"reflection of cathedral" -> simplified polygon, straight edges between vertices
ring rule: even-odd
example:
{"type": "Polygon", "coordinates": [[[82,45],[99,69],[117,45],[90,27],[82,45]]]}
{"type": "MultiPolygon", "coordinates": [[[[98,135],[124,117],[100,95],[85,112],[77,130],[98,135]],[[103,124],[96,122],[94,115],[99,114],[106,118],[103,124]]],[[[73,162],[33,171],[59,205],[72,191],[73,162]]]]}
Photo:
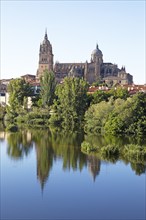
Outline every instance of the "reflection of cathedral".
{"type": "Polygon", "coordinates": [[[88,165],[89,172],[90,172],[92,176],[94,181],[95,181],[97,175],[99,175],[101,162],[96,156],[92,155],[88,155],[87,157],[88,165]]]}
{"type": "Polygon", "coordinates": [[[127,74],[124,66],[120,70],[116,64],[108,63],[103,62],[103,56],[102,52],[96,44],[96,49],[92,52],[91,56],[91,60],[90,62],[80,63],[62,63],[56,62],[54,66],[53,65],[53,59],[52,46],[49,41],[48,38],[47,33],[46,31],[44,39],[41,45],[40,44],[39,59],[39,64],[37,72],[37,78],[39,78],[43,75],[43,71],[46,69],[49,71],[54,71],[56,78],[57,81],[60,82],[62,81],[64,77],[68,76],[79,77],[83,78],[89,82],[91,84],[94,82],[99,81],[99,80],[104,82],[113,84],[117,83],[124,84],[132,84],[133,82],[133,77],[128,72],[127,74]]]}

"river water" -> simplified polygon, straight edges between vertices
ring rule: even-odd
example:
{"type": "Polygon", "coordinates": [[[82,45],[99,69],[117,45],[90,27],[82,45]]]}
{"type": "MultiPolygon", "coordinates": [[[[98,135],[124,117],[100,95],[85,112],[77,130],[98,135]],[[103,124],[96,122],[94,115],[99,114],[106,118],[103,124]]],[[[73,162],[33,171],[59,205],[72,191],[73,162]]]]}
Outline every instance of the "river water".
{"type": "Polygon", "coordinates": [[[112,162],[108,161],[103,161],[95,155],[87,155],[81,152],[81,142],[85,139],[100,145],[108,143],[116,143],[120,145],[124,143],[135,142],[134,138],[119,138],[95,136],[84,136],[82,133],[66,134],[37,129],[39,130],[24,130],[16,133],[0,132],[0,187],[1,193],[0,195],[1,219],[24,219],[67,219],[97,219],[102,220],[107,219],[114,220],[141,220],[146,218],[146,164],[136,164],[121,160],[112,162]]]}

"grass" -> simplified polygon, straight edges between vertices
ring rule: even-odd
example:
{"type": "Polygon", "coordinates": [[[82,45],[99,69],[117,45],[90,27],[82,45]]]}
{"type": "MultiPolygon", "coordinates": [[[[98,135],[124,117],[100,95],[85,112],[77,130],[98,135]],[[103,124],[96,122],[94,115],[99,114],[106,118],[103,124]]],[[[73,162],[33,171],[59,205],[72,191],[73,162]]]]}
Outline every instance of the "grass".
{"type": "Polygon", "coordinates": [[[109,145],[103,146],[99,148],[98,146],[96,147],[89,144],[91,143],[84,141],[81,146],[81,149],[83,153],[90,154],[96,154],[100,155],[101,159],[106,160],[113,162],[117,161],[120,158],[127,161],[135,162],[139,162],[146,161],[146,146],[142,146],[133,144],[129,144],[125,145],[122,147],[120,147],[116,145],[109,145]]]}

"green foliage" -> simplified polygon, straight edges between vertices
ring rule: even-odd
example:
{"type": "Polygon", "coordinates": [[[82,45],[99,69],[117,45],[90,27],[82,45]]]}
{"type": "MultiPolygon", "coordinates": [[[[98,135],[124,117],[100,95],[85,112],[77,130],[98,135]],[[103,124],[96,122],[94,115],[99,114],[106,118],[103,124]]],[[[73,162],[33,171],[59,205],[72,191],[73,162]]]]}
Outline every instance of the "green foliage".
{"type": "Polygon", "coordinates": [[[109,91],[109,95],[113,96],[114,98],[115,99],[120,98],[126,100],[129,96],[128,90],[124,88],[117,86],[119,87],[114,87],[109,91]]]}
{"type": "Polygon", "coordinates": [[[132,170],[134,170],[137,176],[138,175],[145,174],[146,168],[146,163],[144,161],[134,162],[136,161],[132,161],[130,162],[132,170]]]}
{"type": "Polygon", "coordinates": [[[32,107],[42,107],[42,99],[40,98],[40,94],[36,94],[36,95],[31,97],[32,105],[32,107]]]}
{"type": "Polygon", "coordinates": [[[53,72],[48,72],[48,70],[45,70],[40,82],[41,88],[40,98],[42,99],[42,105],[45,106],[51,106],[53,103],[54,96],[55,92],[56,83],[55,78],[55,76],[53,72]]]}
{"type": "MultiPolygon", "coordinates": [[[[108,161],[114,163],[118,160],[121,159],[127,163],[130,162],[132,166],[136,166],[137,171],[137,173],[140,167],[143,167],[142,170],[146,170],[145,169],[143,166],[143,164],[145,164],[146,160],[146,146],[142,145],[132,144],[127,144],[122,146],[110,144],[99,146],[97,148],[97,143],[98,143],[97,141],[95,146],[94,143],[91,144],[92,141],[88,142],[87,141],[83,141],[81,145],[81,151],[86,154],[92,154],[97,156],[103,160],[108,161]],[[137,166],[139,166],[139,168],[138,167],[137,166]]],[[[139,171],[140,173],[144,171],[140,171],[139,171]]]]}
{"type": "Polygon", "coordinates": [[[137,94],[133,96],[133,107],[132,105],[133,113],[133,119],[132,123],[133,122],[127,131],[128,132],[139,134],[139,135],[146,134],[146,93],[137,93],[137,94]]]}
{"type": "Polygon", "coordinates": [[[127,133],[140,135],[145,134],[146,134],[146,94],[144,93],[139,93],[130,98],[129,97],[126,101],[122,101],[115,102],[113,111],[112,112],[110,115],[108,120],[105,125],[105,132],[113,134],[127,133]]]}
{"type": "Polygon", "coordinates": [[[109,114],[108,120],[106,121],[104,129],[106,133],[110,133],[114,135],[117,134],[123,133],[124,131],[124,127],[129,125],[130,121],[130,119],[131,113],[129,109],[131,106],[131,98],[127,100],[127,102],[123,101],[125,100],[119,99],[115,100],[114,105],[113,111],[109,114]]]}
{"type": "Polygon", "coordinates": [[[11,80],[8,86],[9,98],[9,106],[6,107],[7,114],[5,116],[5,109],[0,106],[0,119],[4,118],[5,120],[10,121],[11,124],[16,123],[25,123],[31,125],[48,125],[48,123],[54,126],[58,126],[66,130],[75,130],[79,127],[84,129],[86,133],[103,133],[115,135],[118,134],[132,134],[141,135],[146,134],[146,93],[138,93],[132,97],[128,97],[128,91],[120,87],[109,92],[98,91],[91,95],[87,94],[88,88],[87,82],[82,79],[69,77],[65,78],[63,84],[56,85],[54,73],[50,72],[50,73],[46,70],[43,77],[41,79],[41,94],[36,97],[32,104],[37,107],[30,110],[27,109],[28,98],[32,93],[31,87],[22,79],[11,80]],[[45,109],[41,108],[45,106],[45,109]]]}
{"type": "Polygon", "coordinates": [[[120,152],[120,148],[116,145],[109,145],[102,147],[100,150],[100,155],[103,160],[107,160],[113,162],[113,163],[117,161],[119,158],[120,152]]]}
{"type": "Polygon", "coordinates": [[[139,93],[131,97],[127,98],[127,100],[126,100],[119,98],[115,99],[115,102],[111,97],[108,102],[103,101],[97,104],[94,104],[89,107],[85,114],[85,126],[84,128],[86,133],[90,132],[99,133],[103,132],[108,133],[113,135],[120,134],[132,134],[141,135],[146,134],[146,94],[144,93],[139,93]]]}
{"type": "Polygon", "coordinates": [[[64,83],[57,86],[56,93],[57,98],[55,102],[54,103],[54,111],[55,113],[51,115],[51,117],[50,122],[55,124],[55,119],[58,125],[59,122],[63,128],[69,130],[73,130],[82,123],[84,116],[85,111],[87,108],[87,94],[88,84],[83,80],[79,78],[76,78],[68,77],[64,79],[64,83]]]}
{"type": "Polygon", "coordinates": [[[93,95],[92,94],[88,94],[87,92],[87,110],[88,108],[92,103],[93,99],[93,95]]]}
{"type": "Polygon", "coordinates": [[[8,144],[7,152],[10,157],[15,160],[21,159],[24,155],[28,155],[28,152],[29,154],[31,147],[32,149],[32,141],[27,138],[28,136],[28,134],[24,129],[23,132],[9,132],[9,134],[7,138],[8,144]]]}
{"type": "Polygon", "coordinates": [[[61,115],[59,115],[58,111],[57,113],[53,113],[50,118],[49,121],[50,126],[56,126],[54,127],[58,126],[61,127],[62,121],[63,123],[63,117],[62,119],[61,115]]]}
{"type": "Polygon", "coordinates": [[[93,98],[92,103],[95,104],[100,103],[102,101],[108,101],[108,100],[111,95],[108,93],[104,91],[99,90],[97,91],[93,94],[93,98]]]}
{"type": "Polygon", "coordinates": [[[83,141],[81,145],[81,151],[86,154],[91,154],[96,155],[100,158],[104,160],[107,160],[112,162],[116,162],[118,160],[120,153],[120,148],[118,146],[114,145],[99,146],[95,146],[86,141],[83,141]]]}
{"type": "Polygon", "coordinates": [[[141,161],[146,159],[146,147],[139,146],[139,145],[130,144],[125,146],[124,147],[122,153],[124,157],[131,161],[131,160],[134,161],[132,160],[136,161],[134,160],[139,161],[141,161]]]}
{"type": "Polygon", "coordinates": [[[8,118],[13,120],[18,114],[19,110],[25,105],[25,109],[27,105],[27,97],[32,95],[32,91],[31,86],[22,79],[20,78],[11,80],[8,85],[9,101],[9,105],[6,110],[7,110],[8,118]]]}
{"type": "Polygon", "coordinates": [[[49,108],[42,109],[35,107],[29,112],[25,113],[25,111],[24,111],[20,113],[19,114],[16,119],[18,124],[23,123],[27,124],[29,126],[47,125],[48,124],[48,120],[50,116],[49,112],[49,108]]]}
{"type": "Polygon", "coordinates": [[[7,131],[16,132],[18,131],[18,126],[15,124],[8,123],[6,129],[7,131]]]}
{"type": "Polygon", "coordinates": [[[6,113],[6,107],[5,107],[1,105],[0,106],[0,120],[3,120],[6,113]]]}
{"type": "Polygon", "coordinates": [[[31,129],[27,130],[27,131],[23,129],[24,130],[14,133],[9,133],[8,138],[8,149],[7,153],[12,159],[17,160],[22,158],[29,153],[35,143],[36,152],[37,156],[36,155],[37,163],[37,176],[40,181],[42,188],[44,187],[44,184],[48,177],[53,165],[55,158],[58,157],[62,158],[63,163],[62,165],[64,170],[72,169],[75,170],[78,168],[81,170],[86,164],[86,155],[82,154],[81,155],[80,149],[79,147],[82,140],[82,134],[73,133],[69,134],[67,132],[67,134],[60,132],[50,132],[49,129],[31,129]]]}
{"type": "MultiPolygon", "coordinates": [[[[130,163],[132,169],[139,175],[145,173],[146,167],[146,146],[137,144],[126,144],[128,143],[132,143],[131,141],[138,143],[133,139],[128,141],[122,137],[116,137],[108,136],[108,140],[102,136],[85,136],[85,142],[84,139],[83,133],[79,133],[75,132],[73,133],[65,132],[61,129],[57,132],[52,129],[32,129],[32,128],[28,130],[24,130],[15,133],[9,132],[9,135],[4,135],[7,139],[8,143],[7,152],[10,158],[16,160],[20,159],[29,154],[29,153],[34,145],[36,150],[37,168],[37,176],[40,181],[42,188],[47,179],[52,168],[54,161],[57,157],[62,158],[63,163],[62,165],[64,170],[68,170],[72,169],[74,170],[79,169],[81,170],[90,163],[90,164],[97,175],[97,161],[104,160],[114,163],[119,159],[123,161],[126,165],[130,163]],[[81,153],[79,146],[83,146],[81,148],[83,153],[81,153]]],[[[99,167],[100,169],[100,162],[99,167]]]]}
{"type": "Polygon", "coordinates": [[[113,109],[113,105],[109,102],[101,101],[103,102],[99,102],[101,103],[91,105],[87,111],[86,110],[85,117],[85,124],[84,129],[86,133],[90,132],[95,133],[101,133],[103,130],[105,124],[107,120],[109,114],[113,109]]]}
{"type": "Polygon", "coordinates": [[[81,148],[82,152],[84,152],[88,154],[89,153],[97,151],[98,148],[93,146],[88,143],[89,142],[84,141],[83,143],[82,141],[81,148]]]}
{"type": "Polygon", "coordinates": [[[92,83],[92,86],[108,86],[106,83],[100,80],[97,81],[92,83]]]}
{"type": "Polygon", "coordinates": [[[92,86],[99,86],[100,82],[98,81],[94,82],[93,81],[92,86]]]}
{"type": "Polygon", "coordinates": [[[16,105],[14,106],[19,105],[23,105],[24,97],[27,97],[31,95],[32,93],[31,86],[22,79],[20,78],[16,79],[11,80],[9,84],[8,85],[9,101],[9,103],[11,106],[16,105]]]}

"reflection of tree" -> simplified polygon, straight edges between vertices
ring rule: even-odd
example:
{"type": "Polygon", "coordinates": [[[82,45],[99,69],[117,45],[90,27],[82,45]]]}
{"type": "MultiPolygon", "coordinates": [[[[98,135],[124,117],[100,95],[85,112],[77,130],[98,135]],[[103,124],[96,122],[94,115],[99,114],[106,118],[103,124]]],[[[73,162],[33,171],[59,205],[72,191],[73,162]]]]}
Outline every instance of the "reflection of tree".
{"type": "Polygon", "coordinates": [[[35,143],[36,152],[37,156],[37,175],[39,179],[41,186],[42,190],[43,190],[45,182],[47,181],[49,174],[53,165],[53,159],[55,158],[55,154],[52,148],[52,144],[50,138],[50,132],[47,130],[33,130],[32,133],[32,138],[35,143]]]}
{"type": "MultiPolygon", "coordinates": [[[[90,146],[99,148],[99,152],[93,153],[92,154],[92,155],[100,157],[101,160],[104,160],[112,163],[116,163],[119,159],[123,161],[125,164],[129,164],[130,163],[132,170],[134,170],[137,175],[139,175],[145,172],[146,170],[146,159],[142,158],[138,161],[137,162],[137,158],[129,158],[125,155],[122,153],[119,156],[118,152],[116,155],[114,152],[110,154],[110,153],[102,155],[100,153],[100,148],[107,146],[107,145],[116,146],[121,153],[123,148],[123,146],[131,143],[135,144],[135,145],[140,143],[145,148],[146,139],[142,138],[135,137],[131,136],[123,136],[125,137],[119,136],[114,137],[116,136],[107,135],[103,136],[99,135],[85,135],[85,141],[89,143],[90,146]]],[[[92,170],[92,174],[94,173],[92,170]]],[[[91,166],[90,169],[91,171],[91,166]]],[[[94,178],[94,175],[93,176],[94,178]]]]}
{"type": "Polygon", "coordinates": [[[100,170],[100,166],[101,162],[100,161],[98,157],[97,159],[97,157],[93,155],[89,155],[88,157],[87,155],[88,164],[88,168],[92,176],[94,181],[95,181],[97,175],[99,174],[100,170]]]}
{"type": "Polygon", "coordinates": [[[21,159],[24,155],[28,155],[29,152],[32,146],[31,137],[29,132],[25,131],[22,132],[10,133],[7,138],[8,145],[7,152],[10,157],[14,159],[21,159]]]}
{"type": "Polygon", "coordinates": [[[81,153],[80,148],[81,143],[83,139],[83,134],[81,133],[66,133],[60,132],[58,133],[52,133],[52,146],[57,156],[62,157],[63,161],[63,168],[64,170],[72,168],[74,170],[78,169],[78,167],[81,171],[83,167],[86,163],[86,157],[85,155],[81,153]]]}
{"type": "Polygon", "coordinates": [[[131,166],[132,170],[134,170],[137,175],[141,175],[141,174],[145,173],[146,169],[146,163],[132,163],[131,161],[131,166]]]}
{"type": "Polygon", "coordinates": [[[64,170],[69,169],[70,171],[71,167],[74,170],[78,169],[82,170],[82,169],[86,164],[86,155],[82,154],[80,150],[80,148],[81,142],[83,138],[83,134],[74,133],[72,134],[67,134],[60,131],[61,132],[55,132],[47,130],[33,130],[32,133],[32,138],[36,145],[37,161],[37,174],[41,184],[42,190],[43,188],[45,183],[48,178],[50,172],[53,165],[53,161],[58,157],[62,158],[63,162],[63,168],[64,170]]]}
{"type": "MultiPolygon", "coordinates": [[[[47,129],[46,130],[40,129],[33,129],[35,130],[17,132],[15,133],[8,133],[7,138],[8,143],[8,147],[7,152],[10,157],[16,159],[22,158],[24,155],[28,155],[32,147],[32,143],[34,143],[36,151],[37,165],[37,175],[41,185],[42,189],[47,180],[53,165],[54,160],[58,157],[62,159],[63,163],[63,168],[66,172],[66,170],[71,170],[71,169],[75,170],[79,169],[81,171],[84,166],[88,166],[88,168],[93,177],[94,182],[96,178],[100,171],[100,165],[101,165],[99,157],[93,154],[87,156],[81,152],[81,144],[84,139],[83,133],[65,133],[62,131],[55,131],[47,129]]],[[[85,136],[85,140],[87,140],[93,146],[98,146],[100,147],[105,146],[110,143],[114,143],[118,146],[122,148],[122,143],[125,141],[118,138],[114,137],[90,136],[85,136]]],[[[139,175],[145,172],[146,168],[146,164],[140,161],[136,163],[135,161],[130,161],[123,156],[119,158],[127,164],[130,163],[133,170],[139,175]]],[[[114,158],[103,158],[106,160],[113,162],[118,159],[114,158]]]]}
{"type": "Polygon", "coordinates": [[[0,120],[0,132],[4,132],[4,127],[5,129],[4,125],[4,122],[0,120]]]}
{"type": "Polygon", "coordinates": [[[121,138],[120,136],[105,135],[103,138],[104,138],[105,144],[106,145],[110,144],[111,145],[115,145],[119,147],[120,147],[128,143],[129,143],[128,137],[121,138]]]}
{"type": "Polygon", "coordinates": [[[95,147],[99,146],[97,147],[100,147],[105,145],[105,140],[103,136],[99,135],[85,135],[85,142],[86,140],[89,144],[90,143],[91,146],[95,147]]]}
{"type": "Polygon", "coordinates": [[[120,147],[127,144],[134,144],[145,145],[146,143],[146,138],[144,137],[138,136],[136,137],[131,135],[127,136],[126,135],[124,136],[113,136],[108,134],[104,135],[100,135],[88,134],[89,135],[85,135],[85,141],[89,142],[92,146],[98,146],[100,147],[108,145],[115,145],[119,147],[120,147]]]}
{"type": "Polygon", "coordinates": [[[130,163],[132,170],[135,171],[136,175],[140,175],[144,173],[145,173],[146,169],[146,161],[137,161],[133,159],[134,160],[129,161],[129,159],[128,159],[123,156],[121,159],[123,160],[126,165],[130,163]]]}

